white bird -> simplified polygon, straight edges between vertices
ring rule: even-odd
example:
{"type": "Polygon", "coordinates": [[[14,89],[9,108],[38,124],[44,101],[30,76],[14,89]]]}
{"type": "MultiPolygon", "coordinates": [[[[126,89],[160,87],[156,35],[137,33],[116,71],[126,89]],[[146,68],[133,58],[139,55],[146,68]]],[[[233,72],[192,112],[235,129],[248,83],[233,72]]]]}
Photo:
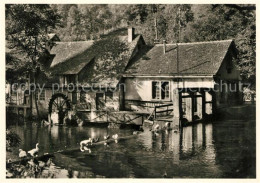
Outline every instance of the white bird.
{"type": "Polygon", "coordinates": [[[38,148],[39,143],[37,143],[36,146],[37,147],[33,149],[29,151],[28,150],[28,154],[30,154],[33,158],[39,151],[39,146],[38,148]]]}
{"type": "Polygon", "coordinates": [[[105,141],[104,144],[106,147],[109,147],[109,145],[107,141],[105,141]]]}
{"type": "Polygon", "coordinates": [[[110,136],[109,135],[105,135],[104,138],[104,140],[108,140],[110,136]]]}
{"type": "Polygon", "coordinates": [[[118,139],[118,134],[114,134],[116,135],[112,135],[112,137],[114,140],[118,139]]]}
{"type": "Polygon", "coordinates": [[[113,136],[112,134],[112,137],[115,141],[115,143],[118,143],[118,134],[114,134],[113,136]]]}
{"type": "MultiPolygon", "coordinates": [[[[92,142],[92,138],[87,139],[89,140],[84,140],[80,142],[80,149],[83,153],[85,151],[85,147],[87,147],[90,143],[92,146],[93,140],[92,142]]],[[[87,149],[89,150],[88,147],[87,149]]]]}
{"type": "Polygon", "coordinates": [[[19,158],[23,158],[27,157],[27,155],[26,151],[24,151],[21,149],[19,149],[19,158]]]}

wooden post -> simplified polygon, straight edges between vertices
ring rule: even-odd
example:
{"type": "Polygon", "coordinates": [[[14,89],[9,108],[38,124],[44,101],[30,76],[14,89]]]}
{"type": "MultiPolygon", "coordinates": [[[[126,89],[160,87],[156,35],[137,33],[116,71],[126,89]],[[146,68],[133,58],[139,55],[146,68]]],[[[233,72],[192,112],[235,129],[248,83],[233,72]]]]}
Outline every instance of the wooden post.
{"type": "Polygon", "coordinates": [[[214,91],[210,91],[210,93],[212,97],[212,115],[215,115],[216,109],[216,96],[214,91]]]}
{"type": "Polygon", "coordinates": [[[154,113],[154,120],[156,117],[156,105],[154,111],[155,115],[154,113]]]}
{"type": "Polygon", "coordinates": [[[173,129],[178,130],[179,130],[180,125],[181,113],[181,104],[180,106],[181,102],[180,93],[178,89],[177,88],[173,90],[173,126],[172,124],[173,128],[173,129]]]}
{"type": "Polygon", "coordinates": [[[194,99],[195,99],[194,94],[193,92],[190,93],[191,99],[191,118],[193,123],[194,121],[194,111],[195,107],[194,109],[195,104],[194,99]]]}
{"type": "Polygon", "coordinates": [[[205,97],[205,91],[201,91],[202,97],[202,120],[206,119],[205,118],[206,110],[205,112],[206,108],[205,109],[206,105],[205,107],[206,103],[204,102],[206,102],[205,97]]]}

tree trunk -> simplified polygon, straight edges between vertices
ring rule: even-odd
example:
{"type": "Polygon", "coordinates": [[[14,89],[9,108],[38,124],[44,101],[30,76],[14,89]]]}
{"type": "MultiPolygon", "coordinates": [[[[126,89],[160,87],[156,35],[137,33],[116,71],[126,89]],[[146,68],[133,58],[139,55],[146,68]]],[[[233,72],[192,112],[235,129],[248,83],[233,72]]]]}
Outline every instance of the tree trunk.
{"type": "MultiPolygon", "coordinates": [[[[38,106],[37,100],[38,102],[36,95],[38,94],[35,90],[34,95],[35,105],[37,116],[37,120],[41,119],[40,118],[38,106]]],[[[35,79],[35,74],[34,77],[34,84],[36,84],[35,79]]]]}
{"type": "MultiPolygon", "coordinates": [[[[36,63],[37,49],[36,51],[37,47],[37,37],[35,37],[35,45],[34,49],[35,57],[33,60],[35,68],[34,67],[35,71],[32,73],[34,73],[33,76],[34,85],[37,89],[36,84],[36,77],[37,67],[36,63]]],[[[36,110],[37,114],[37,119],[38,121],[40,117],[39,114],[38,105],[36,96],[37,94],[36,90],[34,93],[35,105],[36,110]]]]}

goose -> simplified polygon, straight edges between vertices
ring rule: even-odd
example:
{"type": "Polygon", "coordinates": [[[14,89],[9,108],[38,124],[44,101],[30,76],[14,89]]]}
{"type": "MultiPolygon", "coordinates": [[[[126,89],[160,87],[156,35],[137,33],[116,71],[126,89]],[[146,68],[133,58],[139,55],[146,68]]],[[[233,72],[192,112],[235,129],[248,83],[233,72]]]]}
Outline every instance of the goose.
{"type": "Polygon", "coordinates": [[[84,148],[85,147],[87,147],[90,143],[92,146],[93,140],[92,142],[92,138],[87,139],[89,140],[84,140],[80,142],[80,149],[83,153],[85,151],[84,148]]]}
{"type": "Polygon", "coordinates": [[[115,143],[118,143],[118,134],[114,134],[116,135],[112,135],[112,137],[115,141],[115,143]]]}
{"type": "Polygon", "coordinates": [[[110,136],[109,135],[105,135],[104,138],[104,140],[108,140],[110,136]]]}
{"type": "Polygon", "coordinates": [[[21,149],[19,149],[19,158],[23,158],[27,157],[27,155],[26,151],[24,151],[21,149]]]}
{"type": "Polygon", "coordinates": [[[37,143],[36,146],[36,148],[29,151],[28,150],[28,154],[29,154],[33,157],[37,155],[39,151],[39,146],[38,148],[39,143],[37,143]]]}

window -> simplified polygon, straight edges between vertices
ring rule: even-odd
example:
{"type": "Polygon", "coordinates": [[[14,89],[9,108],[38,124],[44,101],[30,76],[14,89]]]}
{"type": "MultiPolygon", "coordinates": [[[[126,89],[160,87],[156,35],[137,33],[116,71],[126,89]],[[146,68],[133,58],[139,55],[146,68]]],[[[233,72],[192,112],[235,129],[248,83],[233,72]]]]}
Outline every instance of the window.
{"type": "Polygon", "coordinates": [[[169,100],[170,98],[170,93],[169,82],[167,81],[153,81],[152,84],[152,99],[159,100],[169,100]]]}

